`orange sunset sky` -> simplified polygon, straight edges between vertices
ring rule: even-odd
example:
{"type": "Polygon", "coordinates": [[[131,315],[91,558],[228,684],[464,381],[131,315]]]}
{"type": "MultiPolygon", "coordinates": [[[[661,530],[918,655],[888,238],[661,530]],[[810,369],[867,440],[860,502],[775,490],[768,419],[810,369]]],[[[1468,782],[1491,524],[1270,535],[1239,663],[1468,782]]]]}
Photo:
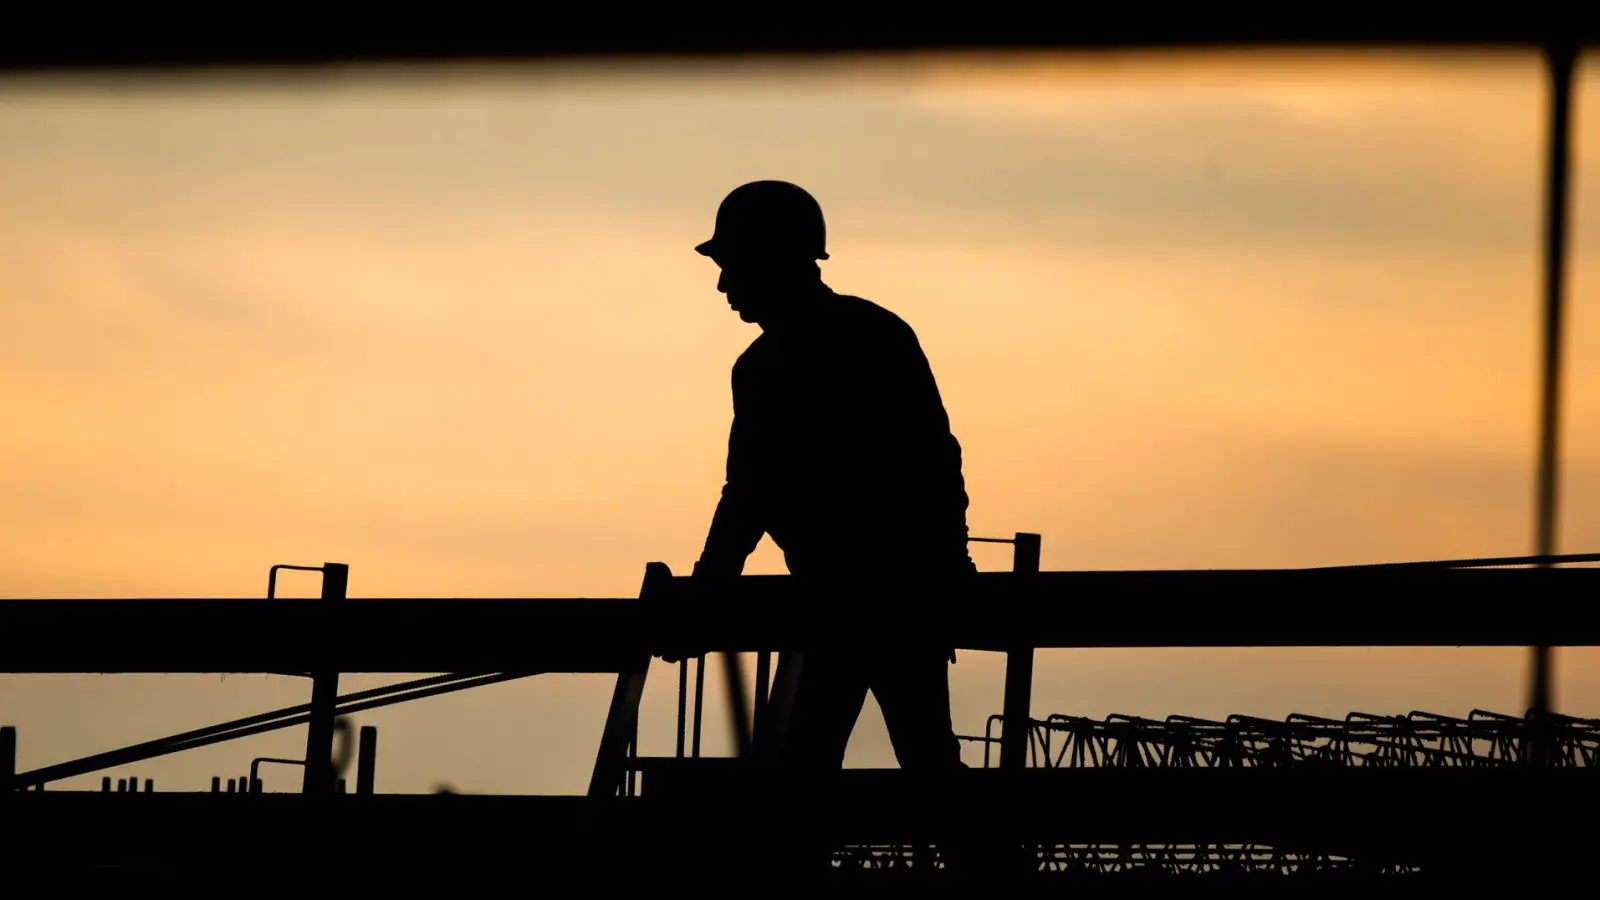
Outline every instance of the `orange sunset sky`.
{"type": "MultiPolygon", "coordinates": [[[[816,194],[830,218],[828,283],[894,309],[918,329],[964,449],[974,535],[1040,532],[1049,569],[1277,567],[1528,553],[1531,549],[1545,81],[1535,55],[1307,55],[932,57],[820,64],[584,65],[333,70],[302,74],[0,79],[0,498],[0,596],[261,596],[269,564],[348,562],[352,596],[632,596],[650,559],[686,572],[697,554],[722,481],[733,360],[754,335],[715,293],[716,267],[693,252],[728,189],[759,177],[797,181],[816,194]]],[[[1354,650],[1057,651],[1040,654],[1033,712],[1095,715],[1517,712],[1524,700],[1524,651],[1354,650]]],[[[356,716],[382,730],[378,790],[579,791],[586,783],[611,683],[608,677],[548,676],[356,716]]],[[[299,678],[238,676],[0,676],[0,723],[18,725],[22,770],[298,701],[309,693],[299,678]]],[[[1561,550],[1600,551],[1600,95],[1586,66],[1576,88],[1576,176],[1561,550]]],[[[299,756],[304,732],[292,730],[114,770],[185,790],[244,772],[252,756],[299,756]]],[[[951,671],[957,731],[974,734],[1000,705],[1001,659],[968,652],[951,671]]],[[[1557,659],[1561,711],[1600,716],[1600,654],[1566,650],[1557,659]]],[[[675,673],[658,662],[645,700],[643,753],[671,753],[675,673]]],[[[870,702],[851,745],[850,765],[893,765],[880,717],[870,702]]],[[[1284,616],[1382,615],[1352,599],[1285,601],[1284,616]]],[[[726,753],[719,696],[707,711],[707,748],[726,753]]],[[[746,571],[783,572],[781,556],[765,542],[746,571]]],[[[266,769],[268,790],[298,789],[299,773],[266,769]]],[[[981,568],[1005,568],[1006,548],[978,547],[981,568]]],[[[316,576],[288,575],[289,592],[314,595],[316,576]]],[[[1414,598],[1448,616],[1452,598],[1414,598]]],[[[347,690],[393,679],[346,676],[347,690]]]]}

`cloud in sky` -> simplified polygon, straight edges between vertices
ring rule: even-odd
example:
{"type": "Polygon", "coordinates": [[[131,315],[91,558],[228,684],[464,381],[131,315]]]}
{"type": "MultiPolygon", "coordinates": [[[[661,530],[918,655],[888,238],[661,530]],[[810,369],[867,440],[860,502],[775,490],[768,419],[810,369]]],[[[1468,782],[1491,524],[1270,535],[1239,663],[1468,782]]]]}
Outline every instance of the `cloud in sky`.
{"type": "MultiPolygon", "coordinates": [[[[817,192],[831,216],[830,282],[905,314],[927,346],[966,453],[975,533],[1043,532],[1046,565],[1058,568],[1297,565],[1520,552],[1530,539],[1541,88],[1531,59],[1290,63],[1269,59],[1223,66],[1172,60],[1145,71],[1114,61],[1007,66],[930,60],[861,69],[710,71],[484,70],[182,85],[139,81],[51,86],[16,79],[0,87],[0,385],[13,426],[0,436],[0,591],[12,596],[257,595],[269,563],[347,560],[358,595],[632,595],[645,560],[692,563],[719,486],[729,410],[728,366],[752,336],[714,294],[715,269],[693,253],[726,189],[754,177],[790,177],[817,192]]],[[[1230,672],[1210,700],[1264,710],[1426,697],[1461,713],[1519,672],[1517,658],[1431,654],[1095,655],[1051,656],[1039,674],[1048,711],[1192,712],[1194,668],[1230,672]]],[[[1582,92],[1567,541],[1577,550],[1600,539],[1600,373],[1588,364],[1600,335],[1586,311],[1597,260],[1594,92],[1582,92]]],[[[174,678],[142,719],[121,716],[103,740],[195,724],[299,688],[230,678],[233,694],[174,678]]],[[[18,680],[25,753],[52,759],[98,748],[53,727],[51,699],[99,711],[120,690],[62,680],[18,680]]],[[[581,732],[590,695],[568,681],[499,690],[486,703],[524,741],[547,713],[581,732]]],[[[420,749],[384,772],[391,789],[426,789],[441,766],[468,765],[418,718],[394,713],[420,749]]],[[[590,743],[576,738],[537,779],[498,755],[468,789],[567,783],[589,763],[590,743]]],[[[954,670],[965,730],[998,702],[992,670],[979,661],[954,670]]],[[[1599,666],[1564,656],[1564,697],[1600,703],[1599,666]]],[[[854,758],[887,761],[880,732],[867,729],[854,758]]],[[[646,716],[661,736],[672,704],[664,692],[646,716]]],[[[781,571],[781,559],[764,545],[752,570],[781,571]]]]}

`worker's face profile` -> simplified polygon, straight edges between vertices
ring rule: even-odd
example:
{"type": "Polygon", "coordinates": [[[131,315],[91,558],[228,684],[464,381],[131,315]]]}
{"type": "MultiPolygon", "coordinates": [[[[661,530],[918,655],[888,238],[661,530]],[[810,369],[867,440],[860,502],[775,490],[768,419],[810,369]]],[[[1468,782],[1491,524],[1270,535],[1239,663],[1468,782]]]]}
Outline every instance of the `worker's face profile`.
{"type": "Polygon", "coordinates": [[[787,280],[786,269],[775,260],[756,256],[719,256],[713,258],[721,269],[717,289],[726,295],[729,305],[747,323],[759,322],[787,280]]]}

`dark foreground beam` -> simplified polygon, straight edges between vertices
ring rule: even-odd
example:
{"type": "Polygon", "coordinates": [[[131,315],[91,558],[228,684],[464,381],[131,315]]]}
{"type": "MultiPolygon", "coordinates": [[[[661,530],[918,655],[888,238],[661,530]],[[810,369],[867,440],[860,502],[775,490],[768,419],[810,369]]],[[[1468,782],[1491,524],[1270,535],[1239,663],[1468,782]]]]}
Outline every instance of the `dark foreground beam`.
{"type": "Polygon", "coordinates": [[[250,872],[252,879],[310,864],[367,876],[448,874],[463,882],[519,872],[551,884],[575,878],[587,887],[632,875],[650,881],[740,871],[792,876],[805,846],[928,842],[981,851],[1030,843],[1264,844],[1303,853],[1330,853],[1380,865],[1419,866],[1432,875],[1490,876],[1496,869],[1551,874],[1585,864],[1592,837],[1581,824],[1557,813],[1588,805],[1600,786],[1583,770],[1382,769],[975,770],[933,779],[894,770],[847,771],[831,782],[784,785],[727,769],[720,779],[697,777],[672,785],[647,785],[643,798],[591,801],[575,797],[348,795],[324,798],[293,795],[21,793],[0,801],[6,820],[23,824],[7,840],[12,859],[61,874],[73,867],[114,864],[250,872]],[[310,861],[291,847],[327,846],[334,855],[310,861]],[[1505,827],[1529,810],[1533,829],[1505,827]]]}
{"type": "MultiPolygon", "coordinates": [[[[856,624],[815,614],[817,601],[788,576],[750,576],[725,597],[701,598],[681,576],[649,604],[631,599],[354,599],[341,604],[291,600],[0,600],[0,673],[233,672],[311,671],[330,666],[343,672],[428,673],[462,671],[616,672],[643,653],[692,644],[710,652],[802,649],[856,624]]],[[[1586,613],[1600,589],[1600,569],[1481,569],[1428,571],[1302,570],[1041,573],[1021,580],[1008,573],[988,573],[948,601],[950,630],[942,636],[964,649],[1003,651],[1009,648],[1334,646],[1600,646],[1600,619],[1586,613]]],[[[901,626],[931,628],[937,617],[910,615],[901,626]]],[[[911,612],[939,598],[909,597],[911,612]]]]}
{"type": "Polygon", "coordinates": [[[130,16],[109,10],[52,21],[41,6],[0,38],[0,67],[25,68],[301,65],[335,62],[396,62],[613,55],[648,56],[1064,48],[1097,49],[1274,45],[1377,45],[1474,46],[1535,45],[1559,37],[1592,42],[1597,36],[1595,16],[1577,11],[1557,16],[1538,7],[1457,6],[1448,11],[1387,11],[1380,17],[1348,12],[1310,17],[1293,10],[1273,17],[1254,8],[1172,8],[1155,15],[1134,7],[1037,7],[1009,12],[959,10],[943,17],[924,10],[914,16],[790,17],[779,27],[744,25],[725,16],[613,16],[596,8],[566,7],[552,18],[533,25],[521,14],[504,17],[437,12],[414,18],[390,13],[345,24],[336,18],[253,17],[248,24],[195,14],[160,15],[139,6],[130,16]]]}

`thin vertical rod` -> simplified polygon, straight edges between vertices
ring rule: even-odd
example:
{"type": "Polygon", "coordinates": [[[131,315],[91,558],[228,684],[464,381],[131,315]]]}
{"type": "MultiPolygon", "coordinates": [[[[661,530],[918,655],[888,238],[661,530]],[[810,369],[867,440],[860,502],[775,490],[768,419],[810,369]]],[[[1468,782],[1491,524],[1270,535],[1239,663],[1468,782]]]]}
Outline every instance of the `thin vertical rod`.
{"type": "Polygon", "coordinates": [[[771,667],[771,651],[759,651],[757,655],[757,662],[755,679],[752,726],[754,741],[759,741],[762,733],[770,695],[771,667]]]}
{"type": "Polygon", "coordinates": [[[687,704],[688,658],[679,660],[679,677],[678,681],[676,754],[677,758],[683,758],[685,754],[685,745],[687,729],[687,704]]]}
{"type": "MultiPolygon", "coordinates": [[[[1019,643],[1008,648],[1003,699],[1000,765],[1003,770],[1024,769],[1027,760],[1028,736],[1031,730],[1031,687],[1033,675],[1034,650],[1032,646],[1019,643]]],[[[1039,573],[1041,537],[1037,534],[1016,533],[1014,540],[1013,572],[1023,579],[1039,573]]]]}
{"type": "Polygon", "coordinates": [[[378,734],[375,726],[362,726],[359,731],[357,769],[357,782],[356,793],[362,795],[372,795],[375,791],[375,776],[376,754],[378,734]]]}
{"type": "MultiPolygon", "coordinates": [[[[339,674],[338,669],[323,662],[312,675],[313,683],[302,789],[304,794],[331,795],[337,791],[337,779],[332,759],[339,674]]],[[[348,586],[348,566],[340,563],[326,563],[323,568],[322,603],[338,603],[345,600],[348,586]]],[[[321,635],[306,635],[309,642],[327,644],[321,635]]]]}
{"type": "Polygon", "coordinates": [[[704,691],[706,656],[703,654],[696,658],[696,664],[692,748],[692,756],[698,759],[701,755],[701,747],[704,691]]]}
{"type": "MultiPolygon", "coordinates": [[[[1553,43],[1545,47],[1545,59],[1550,80],[1550,114],[1543,252],[1543,359],[1537,481],[1535,554],[1547,557],[1556,553],[1558,524],[1560,421],[1565,279],[1570,184],[1569,169],[1572,71],[1578,50],[1567,43],[1553,43]]],[[[1533,647],[1529,708],[1536,711],[1550,711],[1554,705],[1550,647],[1533,647]]]]}
{"type": "Polygon", "coordinates": [[[752,742],[750,724],[750,712],[746,707],[746,693],[744,687],[744,679],[739,652],[723,651],[721,655],[725,677],[725,684],[736,756],[741,759],[748,759],[751,755],[752,742]]]}
{"type": "Polygon", "coordinates": [[[17,732],[14,726],[0,727],[0,791],[9,791],[14,788],[16,769],[17,743],[17,732]]]}

